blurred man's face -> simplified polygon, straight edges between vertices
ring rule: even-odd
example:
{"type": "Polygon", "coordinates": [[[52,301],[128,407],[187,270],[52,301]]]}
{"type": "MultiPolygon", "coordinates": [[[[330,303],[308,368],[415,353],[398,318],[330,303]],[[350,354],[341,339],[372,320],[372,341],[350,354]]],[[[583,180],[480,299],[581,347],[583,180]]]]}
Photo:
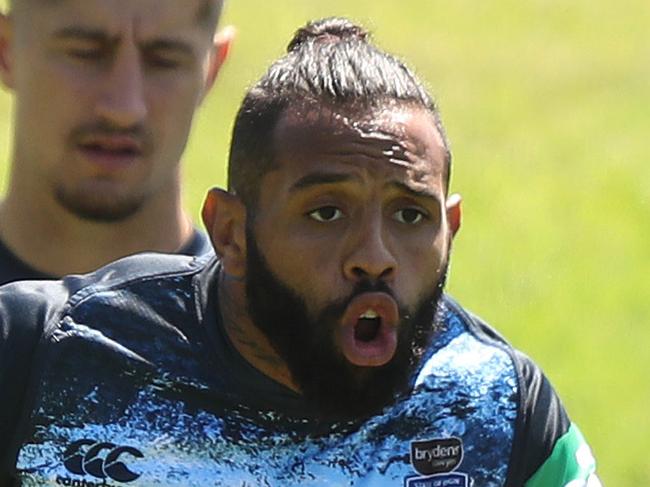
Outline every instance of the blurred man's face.
{"type": "Polygon", "coordinates": [[[218,5],[212,0],[76,0],[42,1],[25,0],[17,2],[10,19],[4,19],[5,63],[2,74],[4,83],[16,94],[15,145],[15,176],[23,188],[38,197],[48,198],[82,217],[100,220],[118,220],[132,214],[153,195],[171,190],[177,182],[178,163],[185,146],[195,110],[207,88],[213,43],[215,14],[209,7],[218,5]]]}
{"type": "Polygon", "coordinates": [[[362,117],[324,110],[290,111],[280,119],[274,135],[274,158],[279,167],[263,176],[257,210],[248,217],[246,288],[250,312],[255,323],[266,333],[281,356],[286,360],[295,381],[308,399],[334,414],[357,415],[373,412],[390,401],[395,393],[407,386],[408,376],[433,332],[433,317],[444,282],[451,236],[458,227],[449,224],[448,213],[457,209],[448,205],[443,180],[445,172],[445,149],[430,113],[419,109],[393,107],[362,117]]]}

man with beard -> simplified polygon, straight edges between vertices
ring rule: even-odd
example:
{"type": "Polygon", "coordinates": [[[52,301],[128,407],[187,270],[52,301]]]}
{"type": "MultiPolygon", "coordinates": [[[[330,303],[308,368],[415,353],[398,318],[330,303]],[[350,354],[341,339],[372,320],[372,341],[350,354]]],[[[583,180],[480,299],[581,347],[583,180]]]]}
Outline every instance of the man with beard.
{"type": "Polygon", "coordinates": [[[214,35],[223,0],[72,0],[60,1],[12,0],[8,14],[0,13],[0,81],[15,94],[14,130],[10,177],[6,197],[0,205],[0,284],[22,279],[54,278],[71,273],[88,272],[118,258],[142,251],[177,252],[194,256],[211,249],[208,238],[196,229],[182,204],[180,162],[195,111],[210,88],[227,53],[232,34],[229,29],[214,35]]]}
{"type": "Polygon", "coordinates": [[[450,155],[437,109],[419,81],[401,62],[372,45],[363,29],[344,19],[324,19],[298,30],[287,52],[246,95],[234,126],[229,168],[229,190],[212,189],[202,213],[218,257],[189,258],[155,255],[128,257],[86,276],[69,277],[59,282],[13,284],[0,290],[0,388],[4,399],[0,437],[9,439],[1,459],[2,471],[32,485],[104,485],[127,482],[131,485],[404,486],[558,487],[599,485],[591,452],[538,367],[506,343],[492,329],[442,293],[452,240],[460,225],[460,197],[449,194],[450,155]]]}

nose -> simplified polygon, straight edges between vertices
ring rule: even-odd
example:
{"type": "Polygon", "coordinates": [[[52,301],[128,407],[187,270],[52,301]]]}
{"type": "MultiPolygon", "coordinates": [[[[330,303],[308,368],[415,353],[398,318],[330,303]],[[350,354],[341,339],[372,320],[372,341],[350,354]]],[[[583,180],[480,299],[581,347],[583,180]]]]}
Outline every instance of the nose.
{"type": "Polygon", "coordinates": [[[390,282],[394,277],[397,270],[397,261],[390,247],[387,234],[379,214],[368,221],[357,230],[355,235],[351,237],[351,244],[343,265],[343,271],[346,278],[353,281],[364,279],[379,280],[390,282]]]}
{"type": "Polygon", "coordinates": [[[142,122],[147,114],[144,72],[137,49],[124,47],[115,54],[106,77],[103,81],[97,108],[98,115],[103,119],[119,127],[127,128],[142,122]]]}

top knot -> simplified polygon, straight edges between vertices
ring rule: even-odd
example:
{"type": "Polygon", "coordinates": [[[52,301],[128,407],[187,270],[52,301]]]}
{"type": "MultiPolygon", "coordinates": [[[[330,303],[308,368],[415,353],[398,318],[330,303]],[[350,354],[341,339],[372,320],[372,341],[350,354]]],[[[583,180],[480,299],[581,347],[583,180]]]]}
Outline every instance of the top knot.
{"type": "Polygon", "coordinates": [[[360,41],[365,42],[370,35],[367,31],[345,18],[335,17],[332,17],[310,22],[297,31],[287,47],[287,52],[292,52],[308,41],[325,43],[329,42],[333,43],[345,40],[355,39],[360,41]]]}

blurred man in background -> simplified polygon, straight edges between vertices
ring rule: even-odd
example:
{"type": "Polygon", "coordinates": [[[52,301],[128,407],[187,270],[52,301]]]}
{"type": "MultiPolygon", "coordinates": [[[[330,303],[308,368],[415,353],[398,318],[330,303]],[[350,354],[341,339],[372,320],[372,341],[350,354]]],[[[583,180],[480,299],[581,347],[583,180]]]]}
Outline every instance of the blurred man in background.
{"type": "Polygon", "coordinates": [[[14,131],[10,178],[6,197],[0,206],[0,283],[23,279],[47,278],[89,271],[120,257],[142,251],[157,251],[199,254],[210,249],[205,235],[196,230],[181,202],[180,160],[185,147],[195,111],[211,87],[228,52],[233,31],[227,29],[215,35],[223,0],[74,0],[58,1],[12,0],[9,12],[0,16],[0,75],[4,86],[15,94],[14,131]]]}

